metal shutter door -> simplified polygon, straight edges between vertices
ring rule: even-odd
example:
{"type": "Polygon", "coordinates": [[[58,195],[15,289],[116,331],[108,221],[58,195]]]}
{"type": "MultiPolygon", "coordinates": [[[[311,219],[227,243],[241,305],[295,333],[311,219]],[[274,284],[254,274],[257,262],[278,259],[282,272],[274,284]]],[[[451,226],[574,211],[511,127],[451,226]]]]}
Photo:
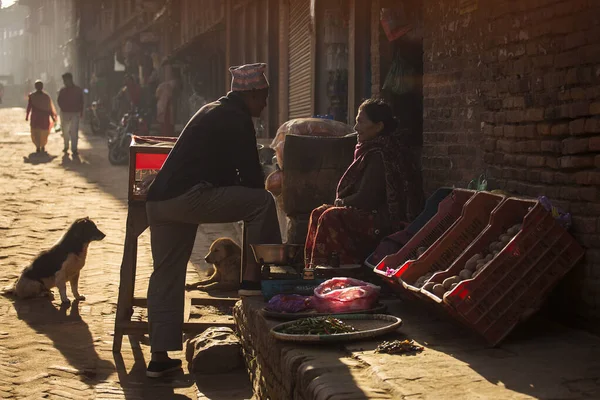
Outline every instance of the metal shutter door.
{"type": "Polygon", "coordinates": [[[311,61],[310,0],[291,0],[290,8],[289,45],[289,119],[308,117],[312,117],[312,93],[311,70],[311,61]]]}

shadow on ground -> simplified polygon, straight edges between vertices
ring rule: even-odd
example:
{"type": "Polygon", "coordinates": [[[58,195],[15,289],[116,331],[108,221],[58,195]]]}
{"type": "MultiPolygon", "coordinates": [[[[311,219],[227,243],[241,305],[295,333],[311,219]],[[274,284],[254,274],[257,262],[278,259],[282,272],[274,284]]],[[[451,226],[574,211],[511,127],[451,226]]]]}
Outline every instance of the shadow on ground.
{"type": "Polygon", "coordinates": [[[36,298],[38,299],[17,300],[13,303],[19,319],[26,323],[39,334],[44,335],[52,341],[53,347],[59,351],[67,361],[69,366],[77,370],[76,374],[86,378],[101,381],[105,380],[109,375],[109,371],[114,369],[109,361],[101,359],[96,351],[93,337],[87,323],[81,317],[79,313],[80,302],[76,300],[69,306],[62,306],[58,308],[47,298],[36,298]]]}
{"type": "Polygon", "coordinates": [[[145,360],[144,355],[140,346],[140,341],[144,341],[145,337],[136,337],[130,336],[129,338],[134,359],[134,363],[128,372],[123,356],[119,353],[113,353],[116,370],[126,399],[169,399],[180,400],[189,399],[189,397],[175,393],[175,388],[188,388],[193,386],[194,382],[193,376],[184,373],[183,370],[160,379],[150,379],[145,376],[147,360],[145,360]]]}
{"type": "Polygon", "coordinates": [[[35,165],[42,164],[46,164],[52,162],[58,156],[54,155],[51,155],[47,153],[39,153],[33,152],[28,155],[23,157],[24,163],[32,164],[35,165]]]}
{"type": "MultiPolygon", "coordinates": [[[[412,339],[426,347],[424,355],[432,351],[442,352],[458,361],[430,364],[429,368],[444,367],[435,373],[435,379],[451,380],[450,373],[457,377],[467,372],[463,368],[471,369],[490,383],[533,398],[550,399],[565,398],[600,398],[600,339],[585,332],[570,329],[553,322],[541,314],[534,315],[530,320],[520,325],[497,347],[491,347],[480,337],[446,315],[425,306],[411,302],[396,302],[395,306],[389,309],[392,313],[401,317],[404,323],[399,333],[390,339],[412,339]]],[[[389,382],[402,386],[404,381],[417,380],[426,386],[433,377],[422,365],[395,355],[397,361],[388,367],[382,366],[383,374],[389,368],[393,377],[389,382]],[[407,368],[411,366],[410,373],[399,374],[392,372],[407,368]]],[[[351,351],[371,351],[375,349],[377,342],[348,345],[351,351]]],[[[475,385],[476,381],[464,381],[464,390],[468,392],[470,383],[475,385]]]]}

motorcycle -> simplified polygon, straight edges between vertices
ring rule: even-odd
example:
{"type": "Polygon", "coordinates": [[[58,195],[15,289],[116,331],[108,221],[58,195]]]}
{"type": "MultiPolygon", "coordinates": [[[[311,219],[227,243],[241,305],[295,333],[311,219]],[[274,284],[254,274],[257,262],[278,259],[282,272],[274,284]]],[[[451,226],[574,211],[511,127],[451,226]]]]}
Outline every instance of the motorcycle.
{"type": "Polygon", "coordinates": [[[117,128],[110,130],[108,136],[108,156],[109,162],[113,165],[126,165],[129,161],[129,149],[133,135],[144,136],[148,135],[149,129],[146,116],[142,114],[139,110],[135,110],[129,113],[124,114],[118,126],[112,128],[117,128]]]}
{"type": "Polygon", "coordinates": [[[105,135],[110,126],[111,122],[108,114],[105,109],[104,104],[99,100],[92,102],[90,109],[90,124],[93,135],[105,135]]]}

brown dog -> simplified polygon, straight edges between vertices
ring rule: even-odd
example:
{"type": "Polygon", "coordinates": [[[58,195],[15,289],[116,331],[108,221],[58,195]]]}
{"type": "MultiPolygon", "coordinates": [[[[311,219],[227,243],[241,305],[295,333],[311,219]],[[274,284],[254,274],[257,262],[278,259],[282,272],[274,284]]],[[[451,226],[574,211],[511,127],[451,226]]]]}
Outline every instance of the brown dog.
{"type": "Polygon", "coordinates": [[[230,238],[219,238],[212,243],[208,253],[205,258],[206,263],[213,264],[214,272],[208,279],[192,284],[186,285],[187,290],[199,289],[208,291],[217,290],[238,290],[240,282],[241,258],[241,247],[230,238]]]}

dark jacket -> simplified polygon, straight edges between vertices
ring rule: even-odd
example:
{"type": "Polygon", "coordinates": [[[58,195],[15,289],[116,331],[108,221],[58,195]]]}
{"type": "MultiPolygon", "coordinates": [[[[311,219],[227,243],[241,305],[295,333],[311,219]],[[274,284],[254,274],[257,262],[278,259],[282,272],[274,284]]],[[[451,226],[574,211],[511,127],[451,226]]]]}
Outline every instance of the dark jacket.
{"type": "Polygon", "coordinates": [[[232,92],[217,101],[206,105],[194,115],[185,127],[171,152],[150,188],[147,197],[147,201],[163,201],[180,196],[199,183],[206,182],[216,187],[240,185],[252,188],[264,188],[264,177],[259,160],[254,127],[250,112],[240,97],[232,92]]]}

